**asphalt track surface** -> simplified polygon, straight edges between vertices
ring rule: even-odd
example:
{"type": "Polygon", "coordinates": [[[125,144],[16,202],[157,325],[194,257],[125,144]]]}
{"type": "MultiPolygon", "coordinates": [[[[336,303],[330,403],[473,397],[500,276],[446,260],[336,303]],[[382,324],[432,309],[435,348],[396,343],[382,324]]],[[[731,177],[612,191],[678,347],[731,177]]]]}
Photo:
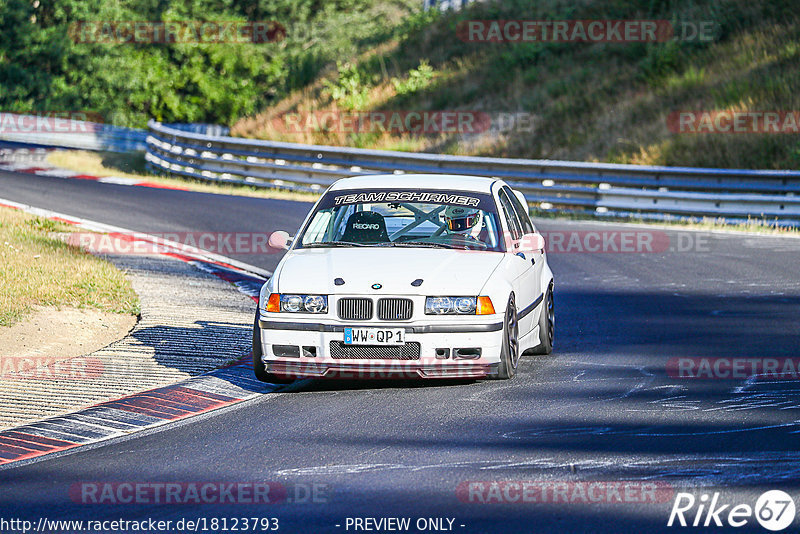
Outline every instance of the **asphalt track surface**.
{"type": "MultiPolygon", "coordinates": [[[[753,504],[766,489],[784,489],[800,504],[800,381],[766,379],[683,379],[670,376],[667,362],[676,357],[779,358],[800,357],[800,239],[651,229],[669,238],[672,250],[650,253],[553,253],[548,257],[556,278],[556,347],[553,355],[524,357],[518,377],[506,382],[304,381],[289,389],[159,429],[0,471],[0,514],[3,518],[102,519],[277,517],[281,532],[356,532],[346,518],[411,517],[411,533],[418,518],[452,518],[454,532],[590,532],[699,531],[703,528],[666,528],[675,493],[719,494],[719,504],[753,504]],[[70,498],[70,489],[84,482],[278,482],[290,498],[270,505],[179,504],[83,504],[70,498]],[[568,482],[570,498],[548,503],[482,503],[457,489],[469,481],[533,481],[538,489],[568,482]],[[588,481],[657,483],[659,502],[584,502],[579,491],[588,481]],[[316,503],[304,498],[316,484],[316,503]]],[[[309,204],[144,188],[0,172],[0,197],[139,231],[155,232],[186,231],[255,232],[297,228],[309,204]]],[[[622,232],[630,227],[578,222],[538,221],[545,232],[622,232]]],[[[238,259],[271,270],[278,256],[233,255],[238,259]]],[[[752,517],[740,531],[767,532],[752,517]]],[[[685,517],[693,521],[697,505],[685,517]]]]}

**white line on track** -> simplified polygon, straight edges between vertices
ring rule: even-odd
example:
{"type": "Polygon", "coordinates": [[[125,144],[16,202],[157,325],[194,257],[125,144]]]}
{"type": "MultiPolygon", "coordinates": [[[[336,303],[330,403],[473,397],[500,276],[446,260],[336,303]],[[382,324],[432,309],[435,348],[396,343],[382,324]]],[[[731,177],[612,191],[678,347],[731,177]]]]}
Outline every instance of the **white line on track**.
{"type": "Polygon", "coordinates": [[[11,200],[0,198],[0,205],[16,208],[30,214],[48,218],[57,218],[69,221],[86,230],[104,233],[118,233],[132,235],[136,238],[169,248],[176,252],[201,261],[207,261],[228,264],[246,273],[267,279],[272,276],[272,272],[234,259],[195,247],[188,246],[180,243],[141,232],[137,232],[124,228],[106,224],[20,203],[11,200]]]}

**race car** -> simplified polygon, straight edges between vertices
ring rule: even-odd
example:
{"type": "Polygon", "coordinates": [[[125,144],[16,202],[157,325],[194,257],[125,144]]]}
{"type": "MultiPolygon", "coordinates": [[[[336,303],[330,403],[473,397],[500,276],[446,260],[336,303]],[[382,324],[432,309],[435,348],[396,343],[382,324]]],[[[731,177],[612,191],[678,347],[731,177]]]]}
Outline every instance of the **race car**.
{"type": "Polygon", "coordinates": [[[482,177],[435,175],[376,175],[347,178],[335,182],[317,201],[294,238],[280,231],[270,237],[270,245],[288,249],[272,276],[261,288],[253,332],[253,358],[256,378],[276,384],[304,377],[375,378],[512,378],[516,375],[522,353],[550,354],[554,340],[553,274],[547,263],[544,240],[529,217],[524,196],[501,180],[482,177]]]}

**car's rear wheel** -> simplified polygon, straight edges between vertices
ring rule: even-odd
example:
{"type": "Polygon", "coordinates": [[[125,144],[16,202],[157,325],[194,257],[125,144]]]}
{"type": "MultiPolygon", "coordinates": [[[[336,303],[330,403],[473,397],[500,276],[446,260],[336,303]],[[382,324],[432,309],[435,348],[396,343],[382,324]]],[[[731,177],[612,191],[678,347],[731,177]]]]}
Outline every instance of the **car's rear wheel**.
{"type": "Polygon", "coordinates": [[[266,366],[262,360],[263,352],[261,340],[259,320],[259,312],[258,309],[256,311],[253,330],[252,343],[253,367],[256,378],[260,381],[275,384],[290,383],[292,380],[275,375],[271,373],[267,372],[266,366]]]}
{"type": "Polygon", "coordinates": [[[548,288],[543,300],[543,307],[539,317],[539,345],[533,351],[534,354],[540,354],[544,355],[552,353],[553,348],[555,329],[554,296],[553,298],[553,285],[551,284],[548,288]]]}
{"type": "Polygon", "coordinates": [[[518,317],[513,295],[511,295],[508,302],[504,320],[503,338],[500,361],[497,379],[508,379],[513,378],[516,374],[519,361],[519,340],[518,317]]]}

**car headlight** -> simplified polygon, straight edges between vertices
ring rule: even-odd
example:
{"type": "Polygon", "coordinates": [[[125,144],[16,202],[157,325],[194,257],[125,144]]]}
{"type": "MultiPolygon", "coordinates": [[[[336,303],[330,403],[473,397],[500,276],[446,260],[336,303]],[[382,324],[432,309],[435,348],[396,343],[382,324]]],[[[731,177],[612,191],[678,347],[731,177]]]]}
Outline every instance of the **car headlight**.
{"type": "Polygon", "coordinates": [[[475,297],[450,297],[441,296],[437,297],[426,297],[425,313],[431,315],[477,315],[494,314],[494,309],[490,298],[485,296],[475,297]]]}
{"type": "Polygon", "coordinates": [[[285,294],[272,293],[269,297],[267,301],[266,311],[271,312],[304,313],[320,314],[328,312],[328,301],[326,295],[285,294]]]}
{"type": "Polygon", "coordinates": [[[303,297],[303,306],[306,311],[310,313],[327,313],[327,297],[318,295],[307,295],[303,297]]]}

